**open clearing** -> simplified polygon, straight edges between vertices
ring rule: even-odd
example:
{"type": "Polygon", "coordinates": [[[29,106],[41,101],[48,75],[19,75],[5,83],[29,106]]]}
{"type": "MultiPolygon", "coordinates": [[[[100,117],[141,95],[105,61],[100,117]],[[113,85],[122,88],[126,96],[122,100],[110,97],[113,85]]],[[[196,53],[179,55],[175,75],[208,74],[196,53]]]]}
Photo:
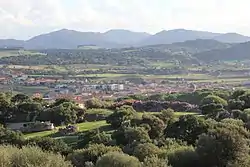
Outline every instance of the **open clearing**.
{"type": "MultiPolygon", "coordinates": [[[[79,132],[95,129],[99,128],[103,126],[108,125],[106,122],[107,121],[98,121],[94,122],[88,122],[77,124],[78,129],[79,127],[79,132]]],[[[57,127],[57,129],[51,131],[37,132],[33,133],[25,134],[25,138],[41,137],[49,136],[54,134],[56,133],[58,128],[59,128],[61,127],[57,127]]]]}

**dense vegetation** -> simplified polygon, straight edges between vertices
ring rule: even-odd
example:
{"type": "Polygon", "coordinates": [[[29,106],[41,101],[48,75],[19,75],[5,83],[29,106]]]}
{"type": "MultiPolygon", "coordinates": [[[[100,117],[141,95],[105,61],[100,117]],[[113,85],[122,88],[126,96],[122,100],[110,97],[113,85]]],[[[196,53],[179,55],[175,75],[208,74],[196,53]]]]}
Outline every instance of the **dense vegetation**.
{"type": "Polygon", "coordinates": [[[137,47],[114,49],[92,49],[88,50],[76,49],[56,49],[38,50],[39,54],[30,56],[29,54],[26,55],[24,54],[17,56],[2,57],[0,60],[0,64],[34,65],[57,65],[80,64],[100,64],[104,65],[107,64],[119,66],[136,65],[144,67],[151,63],[156,62],[173,62],[178,64],[189,65],[194,64],[199,65],[202,63],[208,63],[221,61],[236,60],[244,60],[249,59],[247,56],[249,52],[249,43],[235,44],[220,43],[220,42],[213,40],[196,40],[183,42],[164,45],[155,45],[151,46],[137,47]]]}
{"type": "Polygon", "coordinates": [[[196,166],[213,167],[238,166],[236,167],[250,166],[249,148],[250,99],[249,101],[250,93],[248,90],[225,91],[217,90],[204,90],[191,93],[175,94],[165,94],[154,96],[154,101],[150,101],[153,97],[134,96],[125,98],[131,100],[126,100],[120,99],[112,101],[104,101],[97,99],[92,99],[86,102],[84,109],[78,107],[76,103],[66,99],[59,99],[51,104],[40,99],[34,99],[22,94],[13,95],[6,93],[2,93],[0,97],[0,110],[1,122],[4,126],[7,122],[16,122],[25,121],[32,118],[38,120],[48,120],[57,125],[63,124],[71,124],[86,121],[86,115],[93,114],[101,120],[106,120],[107,125],[94,130],[78,131],[73,137],[77,137],[75,145],[54,137],[60,135],[56,133],[54,136],[27,138],[20,132],[16,132],[1,126],[0,131],[0,155],[0,165],[5,166],[58,166],[97,167],[103,166],[112,167],[151,167],[155,166],[164,167],[170,166],[175,167],[192,167],[196,166]],[[159,103],[163,104],[171,101],[179,104],[186,103],[197,106],[198,109],[196,115],[183,115],[179,117],[175,115],[176,110],[172,108],[168,108],[153,112],[140,113],[134,105],[133,99],[141,99],[144,105],[154,105],[159,103]],[[100,113],[103,117],[98,117],[100,113]]]}

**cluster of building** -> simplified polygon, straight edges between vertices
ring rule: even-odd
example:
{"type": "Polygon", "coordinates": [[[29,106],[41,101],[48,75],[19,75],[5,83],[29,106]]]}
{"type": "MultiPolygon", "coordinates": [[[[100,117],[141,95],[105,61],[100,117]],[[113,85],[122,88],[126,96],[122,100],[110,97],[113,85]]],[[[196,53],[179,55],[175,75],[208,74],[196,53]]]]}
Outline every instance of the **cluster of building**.
{"type": "MultiPolygon", "coordinates": [[[[63,97],[70,97],[74,99],[86,99],[94,97],[105,98],[120,97],[135,94],[148,94],[163,93],[182,92],[186,92],[195,91],[196,89],[200,89],[216,87],[220,86],[220,84],[211,83],[207,82],[201,83],[203,82],[192,83],[184,79],[176,81],[166,81],[163,83],[152,81],[143,81],[143,83],[135,83],[127,81],[122,82],[114,81],[107,83],[103,83],[96,81],[90,81],[89,78],[64,78],[61,76],[42,76],[28,75],[21,71],[15,70],[6,69],[2,68],[0,72],[0,85],[15,86],[32,87],[37,88],[37,93],[42,97],[49,100],[58,98],[63,97]],[[49,91],[40,95],[39,87],[45,87],[49,91]]],[[[223,86],[230,87],[223,83],[223,86]]],[[[37,94],[33,95],[37,97],[37,94]]]]}

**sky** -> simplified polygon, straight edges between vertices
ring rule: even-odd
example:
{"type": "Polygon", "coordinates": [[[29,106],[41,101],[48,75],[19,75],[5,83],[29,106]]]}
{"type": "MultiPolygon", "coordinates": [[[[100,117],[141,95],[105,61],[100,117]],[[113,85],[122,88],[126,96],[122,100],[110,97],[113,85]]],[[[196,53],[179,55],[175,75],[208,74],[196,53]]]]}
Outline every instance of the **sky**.
{"type": "Polygon", "coordinates": [[[250,14],[249,10],[250,0],[0,0],[0,38],[28,39],[36,35],[53,31],[65,28],[80,31],[85,31],[104,32],[111,29],[126,29],[134,31],[147,32],[152,34],[164,30],[177,29],[182,28],[187,29],[226,33],[227,32],[235,32],[250,36],[250,14]]]}

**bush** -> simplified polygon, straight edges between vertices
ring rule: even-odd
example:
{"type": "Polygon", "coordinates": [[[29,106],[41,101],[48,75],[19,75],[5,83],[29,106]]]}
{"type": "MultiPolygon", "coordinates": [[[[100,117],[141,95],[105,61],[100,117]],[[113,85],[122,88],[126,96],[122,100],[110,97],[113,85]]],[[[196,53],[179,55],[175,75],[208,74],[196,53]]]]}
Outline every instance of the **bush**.
{"type": "Polygon", "coordinates": [[[147,131],[142,127],[137,127],[133,128],[129,127],[128,128],[120,129],[116,131],[112,134],[112,138],[115,139],[116,143],[116,144],[120,145],[124,145],[131,144],[134,142],[141,143],[146,143],[151,142],[151,140],[149,136],[147,131]]]}
{"type": "Polygon", "coordinates": [[[169,124],[173,122],[175,118],[174,111],[175,110],[173,110],[169,108],[170,109],[164,110],[162,110],[161,113],[156,115],[156,116],[162,120],[163,122],[164,120],[164,123],[168,125],[169,124]]]}
{"type": "Polygon", "coordinates": [[[0,144],[5,144],[18,145],[18,146],[22,145],[24,141],[24,137],[22,133],[13,131],[9,129],[7,129],[3,127],[0,124],[0,144]]]}
{"type": "Polygon", "coordinates": [[[2,146],[4,145],[0,146],[0,162],[1,166],[6,167],[74,167],[69,163],[71,162],[65,161],[65,159],[60,155],[42,151],[40,148],[34,147],[24,147],[21,149],[11,146],[2,146]]]}
{"type": "Polygon", "coordinates": [[[92,130],[81,133],[81,135],[79,135],[78,140],[77,147],[80,148],[84,148],[86,145],[91,144],[99,144],[110,145],[112,143],[112,139],[110,134],[107,134],[107,133],[103,131],[104,132],[100,132],[100,130],[99,129],[95,129],[93,130],[92,130]]]}
{"type": "Polygon", "coordinates": [[[92,99],[86,101],[85,104],[86,108],[89,109],[98,108],[96,109],[100,108],[103,108],[104,106],[102,101],[96,98],[92,98],[92,99]]]}
{"type": "Polygon", "coordinates": [[[49,151],[56,153],[60,153],[61,154],[66,155],[71,152],[71,148],[64,142],[62,140],[58,140],[48,137],[37,137],[35,138],[30,139],[25,142],[29,145],[40,147],[42,150],[49,151]]]}
{"type": "Polygon", "coordinates": [[[208,128],[209,127],[207,121],[202,118],[196,116],[190,115],[184,115],[179,118],[179,120],[172,124],[168,126],[165,130],[165,136],[168,138],[174,138],[179,139],[185,141],[189,144],[195,144],[195,143],[198,138],[198,136],[202,134],[207,132],[208,128]]]}
{"type": "Polygon", "coordinates": [[[73,153],[69,155],[67,159],[72,161],[73,165],[76,167],[82,167],[87,162],[91,162],[96,163],[97,159],[107,153],[112,152],[122,152],[122,150],[118,147],[104,146],[106,145],[100,144],[92,144],[94,145],[90,145],[88,148],[84,149],[77,150],[73,152],[73,153]]]}
{"type": "Polygon", "coordinates": [[[154,139],[159,138],[163,133],[164,128],[165,130],[165,125],[163,121],[157,117],[153,115],[145,114],[142,116],[142,120],[141,123],[143,124],[147,124],[151,127],[150,128],[149,132],[148,132],[151,139],[154,139]]]}
{"type": "Polygon", "coordinates": [[[222,98],[218,96],[213,95],[209,95],[207,96],[202,100],[201,105],[205,105],[213,103],[218,104],[222,104],[220,105],[227,106],[228,105],[227,101],[222,98]]]}
{"type": "Polygon", "coordinates": [[[168,165],[167,160],[163,159],[159,159],[158,157],[147,157],[144,159],[143,166],[144,167],[168,167],[168,165]]]}
{"type": "Polygon", "coordinates": [[[109,153],[103,156],[97,161],[96,166],[97,167],[141,167],[141,163],[139,162],[137,158],[124,154],[116,152],[112,152],[114,153],[109,153]]]}
{"type": "Polygon", "coordinates": [[[176,150],[168,155],[169,164],[173,167],[183,167],[183,166],[187,167],[191,167],[200,166],[199,163],[199,158],[193,147],[183,147],[176,149],[176,150]]]}
{"type": "Polygon", "coordinates": [[[204,134],[200,136],[198,141],[196,151],[202,163],[202,166],[206,167],[217,166],[245,166],[245,164],[248,160],[249,152],[249,147],[247,139],[248,135],[249,137],[249,132],[242,127],[240,127],[236,124],[222,123],[218,123],[215,128],[210,130],[207,134],[204,134]]]}
{"type": "Polygon", "coordinates": [[[125,106],[127,105],[123,106],[119,108],[113,113],[106,118],[107,123],[112,124],[110,125],[114,128],[119,128],[122,124],[123,123],[126,121],[130,120],[135,117],[136,113],[134,109],[130,106],[125,106]]]}
{"type": "Polygon", "coordinates": [[[151,143],[146,143],[144,144],[139,144],[139,145],[135,147],[133,155],[138,158],[141,162],[147,157],[152,157],[156,156],[156,157],[162,153],[160,149],[158,147],[151,143]]]}

